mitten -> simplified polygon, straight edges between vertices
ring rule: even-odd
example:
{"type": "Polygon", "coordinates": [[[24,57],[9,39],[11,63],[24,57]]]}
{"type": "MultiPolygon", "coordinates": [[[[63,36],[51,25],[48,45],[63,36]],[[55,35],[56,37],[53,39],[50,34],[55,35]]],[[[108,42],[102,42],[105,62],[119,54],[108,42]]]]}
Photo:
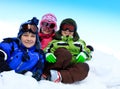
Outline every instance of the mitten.
{"type": "Polygon", "coordinates": [[[11,69],[7,63],[6,61],[7,59],[7,55],[4,51],[0,49],[0,72],[6,71],[10,71],[11,69]]]}
{"type": "Polygon", "coordinates": [[[50,63],[55,63],[56,62],[56,58],[54,54],[52,53],[47,53],[46,56],[46,61],[50,63]]]}
{"type": "Polygon", "coordinates": [[[80,63],[78,62],[84,63],[88,57],[86,53],[85,52],[81,52],[81,54],[80,52],[76,58],[76,63],[80,63]]]}

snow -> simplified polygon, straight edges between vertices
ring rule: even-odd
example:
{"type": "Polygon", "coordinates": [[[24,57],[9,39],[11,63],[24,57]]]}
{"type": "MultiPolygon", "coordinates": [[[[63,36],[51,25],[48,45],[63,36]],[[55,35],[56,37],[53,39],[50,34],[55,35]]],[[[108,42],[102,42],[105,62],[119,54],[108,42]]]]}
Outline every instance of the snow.
{"type": "Polygon", "coordinates": [[[42,80],[38,82],[35,79],[31,77],[31,73],[29,72],[25,75],[18,74],[13,71],[6,72],[2,72],[0,75],[0,89],[120,89],[120,70],[119,72],[120,64],[120,60],[115,57],[111,54],[104,53],[98,50],[95,50],[93,54],[93,59],[87,62],[88,63],[90,67],[90,71],[87,77],[87,78],[82,81],[74,82],[76,83],[71,84],[55,83],[50,81],[44,80],[42,80]]]}

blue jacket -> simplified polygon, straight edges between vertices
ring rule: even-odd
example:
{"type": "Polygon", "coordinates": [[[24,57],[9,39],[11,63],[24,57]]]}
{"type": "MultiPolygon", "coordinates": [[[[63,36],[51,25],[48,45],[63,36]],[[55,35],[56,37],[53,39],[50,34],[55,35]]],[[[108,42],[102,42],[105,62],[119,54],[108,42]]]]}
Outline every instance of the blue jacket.
{"type": "Polygon", "coordinates": [[[11,69],[18,73],[21,73],[25,71],[30,71],[34,73],[35,72],[39,70],[39,71],[41,75],[44,67],[45,58],[44,54],[42,50],[36,50],[36,48],[34,47],[29,48],[29,49],[24,47],[21,43],[21,41],[17,38],[7,38],[5,39],[4,40],[4,41],[0,43],[0,49],[4,51],[7,55],[7,59],[6,61],[11,69]]]}

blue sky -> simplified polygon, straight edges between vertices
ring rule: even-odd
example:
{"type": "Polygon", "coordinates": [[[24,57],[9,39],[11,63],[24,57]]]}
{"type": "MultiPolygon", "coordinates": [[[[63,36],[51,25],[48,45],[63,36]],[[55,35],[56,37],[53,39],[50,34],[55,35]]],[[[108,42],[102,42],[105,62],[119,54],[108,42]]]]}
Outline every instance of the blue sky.
{"type": "Polygon", "coordinates": [[[109,16],[119,16],[120,14],[120,1],[118,0],[0,0],[0,10],[2,14],[0,15],[0,19],[7,19],[7,20],[15,18],[21,19],[24,18],[29,18],[33,16],[36,16],[40,18],[44,13],[51,12],[55,13],[58,17],[59,19],[59,15],[64,18],[66,16],[75,17],[79,15],[80,16],[88,15],[84,13],[89,13],[89,15],[90,15],[100,13],[102,15],[108,15],[109,13],[109,16]]]}
{"type": "Polygon", "coordinates": [[[8,36],[13,36],[18,33],[18,28],[21,23],[30,19],[34,16],[35,16],[39,19],[41,19],[42,15],[49,12],[55,14],[57,18],[58,22],[58,27],[59,25],[59,23],[64,19],[69,17],[74,19],[77,23],[78,27],[78,31],[80,35],[81,38],[86,41],[87,44],[91,44],[94,46],[95,46],[101,50],[107,50],[107,52],[115,51],[113,52],[116,52],[112,54],[120,53],[120,40],[119,42],[120,35],[119,37],[120,31],[120,1],[118,0],[0,0],[0,24],[1,22],[0,29],[0,38],[7,37],[6,34],[9,32],[8,36]]]}

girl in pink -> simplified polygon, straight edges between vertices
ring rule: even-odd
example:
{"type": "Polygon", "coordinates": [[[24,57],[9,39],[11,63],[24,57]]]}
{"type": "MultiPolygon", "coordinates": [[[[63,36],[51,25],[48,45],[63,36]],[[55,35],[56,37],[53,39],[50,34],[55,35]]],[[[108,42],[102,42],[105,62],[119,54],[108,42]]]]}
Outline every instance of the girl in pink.
{"type": "Polygon", "coordinates": [[[51,42],[53,38],[54,34],[55,36],[55,32],[57,29],[57,22],[56,24],[57,21],[56,16],[50,13],[46,13],[48,14],[43,15],[41,21],[40,22],[40,26],[39,33],[38,33],[41,44],[41,49],[45,50],[43,49],[46,48],[48,46],[49,42],[51,42]]]}

